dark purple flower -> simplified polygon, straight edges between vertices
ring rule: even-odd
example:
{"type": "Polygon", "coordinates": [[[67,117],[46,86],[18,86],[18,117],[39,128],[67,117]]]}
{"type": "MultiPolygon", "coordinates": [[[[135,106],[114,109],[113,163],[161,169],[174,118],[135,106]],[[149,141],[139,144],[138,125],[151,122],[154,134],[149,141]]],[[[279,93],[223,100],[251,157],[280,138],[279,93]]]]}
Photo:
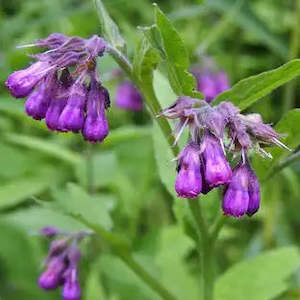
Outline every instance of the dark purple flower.
{"type": "Polygon", "coordinates": [[[247,211],[247,215],[250,216],[251,216],[257,212],[259,208],[260,204],[260,186],[256,175],[254,171],[249,167],[249,203],[247,211]]]}
{"type": "Polygon", "coordinates": [[[49,263],[47,270],[40,276],[38,281],[39,287],[45,290],[47,290],[56,289],[60,284],[62,275],[66,267],[66,263],[62,257],[53,257],[49,263]]]}
{"type": "Polygon", "coordinates": [[[203,93],[207,102],[211,102],[218,94],[218,87],[216,83],[216,79],[213,74],[211,74],[207,73],[209,74],[204,74],[199,76],[197,79],[198,90],[202,93],[203,93]]]}
{"type": "Polygon", "coordinates": [[[143,101],[141,95],[135,86],[129,81],[123,81],[118,87],[116,93],[116,98],[115,102],[116,106],[122,109],[130,110],[135,111],[141,111],[143,108],[143,101]]]}
{"type": "Polygon", "coordinates": [[[200,147],[196,143],[190,142],[182,151],[179,156],[178,173],[175,185],[175,189],[179,197],[188,198],[194,198],[198,196],[201,192],[202,188],[202,182],[200,158],[200,147]]]}
{"type": "Polygon", "coordinates": [[[46,75],[50,65],[46,62],[42,62],[38,61],[26,69],[20,70],[13,73],[9,76],[5,84],[10,91],[13,97],[18,98],[22,98],[26,97],[30,94],[41,79],[46,75]]]}
{"type": "Polygon", "coordinates": [[[72,269],[67,270],[65,277],[64,285],[63,288],[62,292],[62,296],[64,300],[79,300],[81,296],[81,291],[79,283],[77,277],[77,270],[76,268],[72,268],[72,269]]]}
{"type": "Polygon", "coordinates": [[[53,75],[55,74],[51,74],[45,78],[39,85],[37,89],[30,95],[26,101],[25,106],[25,110],[28,115],[37,120],[41,120],[41,119],[45,118],[47,110],[48,110],[49,104],[54,94],[54,91],[57,87],[56,80],[56,76],[53,75]]]}
{"type": "Polygon", "coordinates": [[[215,187],[220,185],[229,183],[232,176],[232,172],[229,164],[226,159],[222,148],[218,139],[211,134],[207,132],[204,136],[202,142],[203,152],[202,154],[204,162],[204,179],[206,183],[207,183],[209,187],[215,187]]]}
{"type": "Polygon", "coordinates": [[[241,217],[247,212],[249,204],[249,165],[241,163],[236,167],[234,168],[231,181],[227,187],[226,186],[225,193],[223,199],[223,211],[225,215],[234,217],[239,218],[241,217]]]}
{"type": "Polygon", "coordinates": [[[87,89],[83,84],[79,83],[74,83],[72,87],[70,88],[70,92],[68,100],[59,118],[59,128],[64,131],[69,131],[78,132],[83,127],[84,121],[84,109],[85,109],[87,89]]]}
{"type": "Polygon", "coordinates": [[[97,82],[96,81],[92,81],[90,90],[88,94],[87,103],[87,115],[84,124],[82,132],[84,139],[89,141],[93,143],[103,141],[106,136],[107,136],[109,131],[108,122],[106,118],[105,112],[105,108],[109,105],[109,95],[106,89],[97,82]]]}

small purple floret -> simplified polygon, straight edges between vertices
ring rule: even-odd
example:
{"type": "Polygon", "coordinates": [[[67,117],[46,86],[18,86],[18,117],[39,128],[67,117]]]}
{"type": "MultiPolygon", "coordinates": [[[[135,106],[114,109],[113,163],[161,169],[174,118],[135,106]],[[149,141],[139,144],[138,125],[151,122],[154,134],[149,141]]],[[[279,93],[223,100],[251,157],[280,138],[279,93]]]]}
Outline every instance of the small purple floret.
{"type": "Polygon", "coordinates": [[[202,154],[204,162],[204,178],[209,187],[215,187],[220,185],[229,183],[232,176],[232,172],[229,164],[226,159],[221,146],[219,140],[209,133],[205,133],[203,140],[203,145],[204,149],[202,154]]]}
{"type": "Polygon", "coordinates": [[[197,144],[191,142],[185,147],[179,156],[178,175],[175,184],[175,189],[179,197],[188,198],[194,198],[198,196],[201,192],[202,188],[202,179],[200,166],[200,155],[199,157],[200,149],[197,144]]]}
{"type": "Polygon", "coordinates": [[[137,89],[132,83],[128,81],[123,81],[118,87],[116,93],[116,106],[122,109],[124,109],[134,111],[141,111],[143,108],[143,101],[141,95],[137,89]]]}
{"type": "Polygon", "coordinates": [[[46,62],[40,62],[40,61],[33,64],[26,69],[20,70],[13,73],[9,76],[5,84],[11,93],[13,97],[18,98],[23,98],[28,96],[33,90],[38,83],[47,73],[47,69],[49,68],[49,64],[46,62]]]}
{"type": "Polygon", "coordinates": [[[81,291],[79,283],[77,277],[77,270],[75,269],[70,269],[67,275],[66,276],[65,281],[62,292],[62,296],[64,300],[79,300],[81,296],[81,291]]]}
{"type": "Polygon", "coordinates": [[[86,92],[87,94],[86,88],[83,84],[75,83],[71,88],[70,95],[68,101],[61,114],[59,118],[59,126],[62,130],[67,131],[71,131],[76,132],[80,131],[83,126],[84,120],[84,111],[86,99],[86,92]]]}
{"type": "Polygon", "coordinates": [[[250,216],[251,216],[257,212],[260,206],[260,187],[259,182],[255,173],[251,168],[249,171],[249,203],[247,211],[247,215],[250,216]]]}
{"type": "Polygon", "coordinates": [[[62,233],[61,232],[58,228],[51,226],[47,226],[43,228],[40,231],[41,234],[47,237],[53,237],[58,234],[62,233]]]}
{"type": "Polygon", "coordinates": [[[233,169],[231,182],[229,184],[226,188],[225,193],[223,199],[223,211],[225,215],[234,217],[239,218],[241,217],[247,212],[249,203],[249,168],[247,164],[242,164],[242,163],[233,169]]]}

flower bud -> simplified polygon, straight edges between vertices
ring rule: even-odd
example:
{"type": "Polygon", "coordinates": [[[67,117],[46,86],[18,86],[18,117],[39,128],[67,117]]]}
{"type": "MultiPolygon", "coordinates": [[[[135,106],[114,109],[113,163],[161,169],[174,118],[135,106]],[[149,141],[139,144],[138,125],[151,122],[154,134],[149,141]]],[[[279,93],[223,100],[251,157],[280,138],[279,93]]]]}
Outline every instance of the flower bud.
{"type": "Polygon", "coordinates": [[[62,274],[66,267],[66,265],[64,261],[61,257],[56,257],[51,260],[47,269],[39,278],[38,283],[40,288],[47,290],[55,289],[60,285],[61,279],[62,274]]]}
{"type": "Polygon", "coordinates": [[[234,168],[231,181],[227,187],[226,186],[225,193],[223,199],[223,211],[225,215],[234,217],[239,218],[241,217],[247,212],[249,203],[249,166],[246,164],[240,164],[234,168]]]}
{"type": "Polygon", "coordinates": [[[38,83],[47,73],[47,69],[49,68],[49,64],[46,62],[40,62],[40,61],[33,64],[26,69],[20,70],[13,73],[9,76],[5,84],[11,93],[13,97],[18,98],[23,98],[28,96],[33,90],[38,83]]]}
{"type": "Polygon", "coordinates": [[[105,111],[105,106],[109,103],[109,99],[106,98],[109,97],[107,90],[103,87],[97,82],[91,84],[91,88],[88,94],[87,103],[87,115],[84,124],[82,132],[84,139],[89,141],[93,143],[103,141],[106,136],[107,136],[109,131],[108,122],[106,118],[105,111]]]}
{"type": "Polygon", "coordinates": [[[254,171],[250,168],[249,173],[249,203],[247,211],[247,215],[250,216],[251,216],[257,212],[259,208],[260,204],[260,186],[256,175],[254,171]]]}
{"type": "Polygon", "coordinates": [[[62,296],[64,300],[79,300],[81,296],[81,291],[79,283],[77,277],[77,269],[75,268],[73,268],[66,271],[65,280],[62,292],[62,296]]]}
{"type": "Polygon", "coordinates": [[[49,105],[51,97],[51,93],[52,87],[48,85],[52,84],[48,80],[44,80],[39,86],[37,90],[30,95],[25,104],[25,110],[27,114],[36,120],[41,120],[45,118],[49,105]]]}
{"type": "Polygon", "coordinates": [[[179,197],[190,198],[194,198],[198,196],[201,192],[202,188],[202,179],[200,166],[200,154],[199,156],[200,150],[199,146],[191,141],[183,150],[179,156],[178,174],[175,185],[175,189],[179,197]]]}
{"type": "Polygon", "coordinates": [[[58,229],[52,226],[47,226],[43,228],[40,231],[41,234],[47,237],[54,237],[56,235],[61,233],[62,232],[58,229]]]}
{"type": "Polygon", "coordinates": [[[202,155],[204,162],[204,179],[206,183],[207,183],[209,187],[215,187],[220,185],[229,183],[231,179],[232,173],[230,166],[225,157],[221,146],[219,140],[209,133],[206,133],[203,138],[202,144],[204,149],[202,155]]]}
{"type": "Polygon", "coordinates": [[[82,84],[78,83],[74,83],[71,88],[69,97],[67,103],[62,112],[59,118],[59,127],[64,131],[70,131],[77,132],[83,127],[84,121],[84,111],[86,99],[86,87],[82,84]]]}
{"type": "Polygon", "coordinates": [[[141,111],[143,108],[143,103],[141,95],[137,89],[132,83],[128,81],[123,81],[118,87],[116,93],[116,98],[115,102],[116,106],[122,109],[124,109],[134,111],[141,111]]]}

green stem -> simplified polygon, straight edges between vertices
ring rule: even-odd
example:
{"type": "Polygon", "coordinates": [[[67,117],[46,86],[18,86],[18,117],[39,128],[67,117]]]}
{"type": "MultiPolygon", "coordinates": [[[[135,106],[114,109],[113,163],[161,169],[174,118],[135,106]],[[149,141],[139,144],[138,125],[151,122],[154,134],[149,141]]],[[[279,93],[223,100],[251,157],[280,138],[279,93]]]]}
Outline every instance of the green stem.
{"type": "MultiPolygon", "coordinates": [[[[289,60],[291,60],[298,57],[300,40],[300,0],[296,0],[295,3],[295,12],[294,23],[292,31],[290,40],[289,55],[289,60]]],[[[285,113],[289,110],[294,107],[295,99],[295,92],[297,79],[294,79],[294,80],[287,84],[285,88],[284,96],[283,111],[285,113]]]]}

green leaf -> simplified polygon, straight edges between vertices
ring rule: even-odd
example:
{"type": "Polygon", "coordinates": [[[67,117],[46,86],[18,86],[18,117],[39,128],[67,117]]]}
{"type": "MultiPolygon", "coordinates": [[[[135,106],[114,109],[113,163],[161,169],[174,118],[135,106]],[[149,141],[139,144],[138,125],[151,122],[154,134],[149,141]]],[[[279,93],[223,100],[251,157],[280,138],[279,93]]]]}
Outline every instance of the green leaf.
{"type": "Polygon", "coordinates": [[[204,98],[197,90],[196,81],[193,75],[188,72],[189,66],[189,60],[188,56],[187,51],[181,38],[176,30],[171,23],[159,8],[156,4],[155,8],[156,24],[160,32],[161,36],[162,43],[162,47],[165,53],[167,61],[168,77],[173,90],[178,95],[186,95],[199,98],[204,98]]]}
{"type": "Polygon", "coordinates": [[[66,190],[60,191],[55,191],[53,194],[54,197],[58,206],[61,207],[66,214],[76,217],[81,217],[89,223],[95,226],[99,226],[106,230],[112,229],[112,220],[110,214],[110,212],[114,206],[115,202],[115,198],[112,196],[103,194],[100,196],[97,195],[91,196],[84,190],[79,186],[73,183],[69,183],[66,190]]]}
{"type": "Polygon", "coordinates": [[[23,229],[32,234],[38,233],[40,229],[46,226],[54,225],[59,228],[63,230],[74,231],[78,231],[83,230],[88,228],[82,225],[81,223],[68,216],[64,215],[63,213],[56,210],[46,208],[48,205],[43,205],[46,207],[40,207],[36,206],[30,208],[22,209],[9,213],[2,217],[2,219],[7,220],[13,223],[23,229]]]}
{"type": "Polygon", "coordinates": [[[56,143],[53,143],[42,139],[36,138],[32,136],[28,136],[19,134],[11,134],[11,133],[4,136],[4,139],[10,143],[28,148],[29,149],[33,149],[47,155],[66,162],[72,164],[70,165],[77,164],[80,160],[80,156],[77,154],[56,143]]]}
{"type": "Polygon", "coordinates": [[[0,194],[0,209],[5,209],[16,205],[24,201],[30,197],[38,194],[44,191],[57,182],[57,174],[56,170],[52,169],[48,169],[46,170],[40,170],[40,172],[36,174],[16,179],[8,183],[1,185],[0,194]]]}
{"type": "Polygon", "coordinates": [[[96,267],[93,267],[86,280],[86,284],[85,291],[83,295],[85,300],[95,299],[100,300],[104,300],[108,298],[105,295],[104,289],[101,282],[99,269],[97,265],[96,267]]]}
{"type": "Polygon", "coordinates": [[[216,285],[215,300],[239,300],[243,299],[252,300],[266,300],[273,299],[287,289],[288,285],[285,281],[300,265],[300,259],[297,248],[291,247],[288,247],[266,252],[259,255],[253,259],[239,263],[230,268],[230,269],[217,280],[216,285]]]}
{"type": "Polygon", "coordinates": [[[116,24],[111,18],[105,8],[101,0],[95,0],[95,2],[100,22],[101,23],[102,33],[108,42],[113,46],[119,50],[124,53],[126,53],[126,44],[124,40],[120,34],[118,26],[116,24]]]}
{"type": "Polygon", "coordinates": [[[231,89],[224,92],[217,96],[216,100],[214,102],[214,106],[222,101],[230,101],[237,106],[242,110],[247,108],[261,98],[265,96],[271,92],[278,87],[291,80],[300,74],[300,59],[296,59],[287,63],[276,69],[269,71],[261,73],[261,74],[249,77],[240,81],[231,88],[231,89]]]}
{"type": "MultiPolygon", "coordinates": [[[[275,129],[278,132],[284,135],[280,140],[291,149],[297,148],[300,144],[300,109],[293,109],[286,113],[278,123],[276,124],[275,129]]],[[[271,160],[263,159],[259,157],[255,157],[253,161],[255,167],[258,171],[258,175],[263,179],[270,176],[272,174],[273,176],[276,168],[277,168],[277,164],[281,164],[284,159],[291,153],[285,149],[277,147],[273,147],[265,149],[274,157],[271,160]]]]}

